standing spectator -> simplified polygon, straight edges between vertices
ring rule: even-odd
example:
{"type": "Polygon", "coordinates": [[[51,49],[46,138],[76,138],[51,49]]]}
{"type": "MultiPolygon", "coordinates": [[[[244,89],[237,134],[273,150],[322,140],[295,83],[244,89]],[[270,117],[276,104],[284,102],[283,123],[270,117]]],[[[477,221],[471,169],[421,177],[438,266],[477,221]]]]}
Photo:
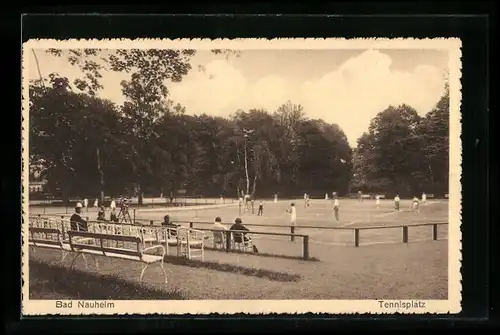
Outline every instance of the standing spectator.
{"type": "Polygon", "coordinates": [[[261,200],[259,203],[258,211],[258,215],[261,216],[263,215],[263,203],[261,200]]]}
{"type": "Polygon", "coordinates": [[[339,221],[339,201],[337,196],[335,196],[334,199],[334,207],[333,205],[334,213],[336,221],[339,221]]]}
{"type": "Polygon", "coordinates": [[[88,200],[86,197],[83,201],[83,206],[84,208],[88,208],[88,200]]]}
{"type": "Polygon", "coordinates": [[[422,202],[425,206],[426,203],[427,195],[424,193],[426,192],[422,193],[422,202]]]}
{"type": "Polygon", "coordinates": [[[93,205],[94,208],[98,208],[99,202],[97,198],[96,198],[93,205]]]}
{"type": "Polygon", "coordinates": [[[294,234],[295,230],[297,216],[296,218],[296,208],[294,203],[291,203],[290,208],[290,209],[286,211],[290,213],[290,217],[291,233],[294,234]]]}
{"type": "Polygon", "coordinates": [[[400,199],[399,194],[397,194],[394,199],[394,207],[396,211],[399,211],[400,209],[400,199]]]}
{"type": "Polygon", "coordinates": [[[111,201],[110,205],[110,209],[112,210],[116,209],[116,203],[114,198],[112,198],[111,201]]]}
{"type": "Polygon", "coordinates": [[[418,197],[414,196],[412,200],[411,210],[416,213],[419,213],[419,201],[418,197]]]}
{"type": "Polygon", "coordinates": [[[77,203],[75,208],[75,212],[70,218],[70,222],[71,230],[82,231],[88,231],[88,226],[87,221],[82,218],[81,215],[82,207],[83,207],[81,203],[77,203]]]}
{"type": "Polygon", "coordinates": [[[376,206],[378,210],[380,207],[380,196],[378,195],[375,196],[376,200],[376,206]]]}

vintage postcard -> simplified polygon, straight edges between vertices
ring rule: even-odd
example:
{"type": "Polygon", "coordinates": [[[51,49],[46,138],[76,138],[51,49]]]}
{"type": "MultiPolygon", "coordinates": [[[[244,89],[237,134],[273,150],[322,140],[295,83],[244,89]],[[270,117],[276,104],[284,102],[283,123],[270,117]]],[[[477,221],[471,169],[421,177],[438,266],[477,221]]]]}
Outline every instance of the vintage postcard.
{"type": "Polygon", "coordinates": [[[461,41],[457,39],[289,39],[30,40],[23,44],[23,139],[22,310],[24,315],[146,314],[323,313],[339,314],[452,313],[461,312],[461,41]]]}

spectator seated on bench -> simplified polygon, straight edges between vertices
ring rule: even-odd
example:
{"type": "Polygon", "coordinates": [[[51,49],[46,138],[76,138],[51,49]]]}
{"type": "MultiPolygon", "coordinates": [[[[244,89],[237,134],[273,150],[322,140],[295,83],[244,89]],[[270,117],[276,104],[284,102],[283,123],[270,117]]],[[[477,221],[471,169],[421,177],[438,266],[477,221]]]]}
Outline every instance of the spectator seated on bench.
{"type": "Polygon", "coordinates": [[[87,231],[88,229],[88,225],[86,220],[85,220],[81,217],[82,205],[81,203],[77,203],[76,207],[75,208],[75,213],[70,217],[71,229],[71,230],[80,231],[87,231]]]}
{"type": "Polygon", "coordinates": [[[166,227],[169,235],[169,237],[175,237],[177,233],[177,228],[181,226],[176,224],[175,224],[170,221],[170,219],[169,215],[165,215],[164,217],[164,221],[160,224],[164,227],[166,227]]]}
{"type": "Polygon", "coordinates": [[[256,253],[259,252],[257,248],[253,243],[252,239],[245,233],[240,232],[243,231],[249,231],[249,229],[244,226],[241,219],[237,218],[234,224],[230,227],[230,231],[240,231],[238,232],[233,232],[232,237],[235,247],[240,250],[247,251],[252,251],[256,253]]]}
{"type": "Polygon", "coordinates": [[[221,224],[222,221],[220,217],[216,217],[212,229],[217,230],[219,230],[213,232],[214,247],[215,249],[219,248],[224,249],[226,248],[226,236],[225,231],[227,231],[227,228],[221,224]]]}
{"type": "Polygon", "coordinates": [[[104,222],[108,221],[105,216],[105,210],[104,206],[101,206],[99,212],[98,210],[97,221],[104,221],[104,222]]]}
{"type": "Polygon", "coordinates": [[[100,256],[128,260],[142,263],[142,269],[138,281],[142,282],[145,271],[150,264],[159,263],[165,278],[165,283],[167,283],[167,275],[164,266],[165,248],[161,245],[156,245],[146,248],[145,247],[140,237],[134,236],[116,235],[74,231],[69,231],[69,244],[71,252],[75,254],[71,266],[74,267],[76,259],[81,255],[90,254],[94,260],[96,269],[100,268],[96,256],[100,256]],[[81,238],[93,239],[96,243],[92,244],[85,244],[80,242],[81,238]],[[112,246],[118,242],[123,242],[124,248],[117,248],[112,246]],[[160,250],[162,255],[149,254],[153,250],[160,250]],[[124,246],[129,246],[128,249],[124,246]]]}

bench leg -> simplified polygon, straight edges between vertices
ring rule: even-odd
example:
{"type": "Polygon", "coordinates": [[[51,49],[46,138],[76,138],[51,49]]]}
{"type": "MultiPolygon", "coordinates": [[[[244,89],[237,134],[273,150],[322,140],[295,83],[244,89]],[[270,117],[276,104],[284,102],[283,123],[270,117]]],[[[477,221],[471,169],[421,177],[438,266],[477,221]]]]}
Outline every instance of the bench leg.
{"type": "Polygon", "coordinates": [[[73,259],[71,264],[71,268],[74,268],[75,263],[77,258],[81,255],[83,256],[83,254],[79,252],[77,252],[73,259]]]}
{"type": "Polygon", "coordinates": [[[146,269],[147,269],[148,265],[149,264],[144,264],[143,262],[142,266],[142,270],[140,276],[139,281],[142,282],[142,279],[146,269]]]}
{"type": "Polygon", "coordinates": [[[163,259],[160,263],[160,266],[164,274],[165,280],[165,285],[168,281],[167,280],[167,275],[166,271],[164,267],[164,264],[163,259]]]}
{"type": "Polygon", "coordinates": [[[88,263],[86,258],[84,254],[83,253],[81,254],[85,264],[85,268],[88,269],[88,263]]]}
{"type": "Polygon", "coordinates": [[[63,250],[61,254],[61,263],[63,263],[66,258],[70,253],[71,252],[67,252],[63,250]]]}

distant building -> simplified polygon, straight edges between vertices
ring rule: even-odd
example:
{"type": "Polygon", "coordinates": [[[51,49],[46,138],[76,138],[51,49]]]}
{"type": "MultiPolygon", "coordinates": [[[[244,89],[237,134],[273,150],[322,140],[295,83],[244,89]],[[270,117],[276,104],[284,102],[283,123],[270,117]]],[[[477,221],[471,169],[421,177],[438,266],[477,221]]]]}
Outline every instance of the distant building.
{"type": "Polygon", "coordinates": [[[46,186],[46,181],[30,181],[29,184],[29,193],[39,193],[44,192],[45,184],[46,186]]]}

